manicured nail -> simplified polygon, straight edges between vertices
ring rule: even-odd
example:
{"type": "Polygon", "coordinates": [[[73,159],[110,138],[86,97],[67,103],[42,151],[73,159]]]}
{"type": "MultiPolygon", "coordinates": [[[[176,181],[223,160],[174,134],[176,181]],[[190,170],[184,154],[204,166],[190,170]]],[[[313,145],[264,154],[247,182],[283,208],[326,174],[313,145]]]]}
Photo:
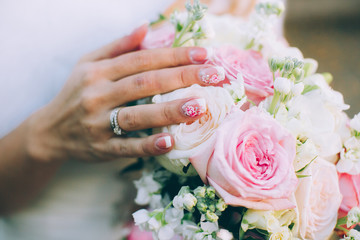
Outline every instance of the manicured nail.
{"type": "Polygon", "coordinates": [[[225,78],[225,72],[224,68],[216,66],[217,67],[211,67],[205,68],[200,70],[199,74],[202,81],[207,84],[216,84],[224,80],[225,78]]]}
{"type": "Polygon", "coordinates": [[[172,145],[171,137],[169,136],[163,136],[165,137],[161,137],[157,139],[155,145],[156,143],[156,146],[160,149],[167,149],[171,147],[172,145]]]}
{"type": "Polygon", "coordinates": [[[185,103],[182,107],[182,109],[185,115],[191,117],[196,117],[206,112],[207,108],[206,104],[206,100],[202,98],[197,98],[199,99],[193,99],[185,103]]]}
{"type": "Polygon", "coordinates": [[[196,64],[203,63],[206,61],[207,57],[207,50],[204,48],[196,47],[198,48],[193,48],[189,53],[191,61],[196,64]]]}

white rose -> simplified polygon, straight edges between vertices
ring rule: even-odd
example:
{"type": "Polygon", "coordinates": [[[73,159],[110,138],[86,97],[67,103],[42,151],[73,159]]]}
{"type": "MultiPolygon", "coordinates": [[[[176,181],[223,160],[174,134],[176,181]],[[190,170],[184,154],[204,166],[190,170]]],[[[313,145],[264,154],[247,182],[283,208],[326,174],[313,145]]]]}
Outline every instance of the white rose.
{"type": "MultiPolygon", "coordinates": [[[[194,85],[188,88],[181,89],[162,95],[157,95],[153,98],[153,102],[157,103],[166,102],[178,99],[193,97],[200,97],[206,100],[207,106],[207,111],[203,117],[191,123],[180,123],[182,124],[168,126],[158,130],[158,131],[165,132],[172,134],[175,140],[175,144],[172,151],[164,155],[156,157],[158,160],[164,167],[173,172],[181,175],[185,174],[183,170],[189,163],[189,158],[202,149],[207,147],[213,140],[215,131],[235,104],[229,93],[225,89],[218,87],[202,87],[198,85],[194,85]]],[[[186,175],[196,175],[196,170],[191,166],[186,175]]]]}
{"type": "Polygon", "coordinates": [[[323,239],[327,239],[332,232],[337,222],[337,215],[342,199],[339,187],[339,183],[336,169],[334,165],[321,158],[318,158],[306,169],[304,174],[310,175],[310,177],[302,178],[300,180],[295,194],[299,218],[297,224],[298,225],[296,233],[297,237],[304,239],[314,240],[323,239]]]}
{"type": "Polygon", "coordinates": [[[360,173],[360,140],[355,137],[352,137],[346,141],[340,155],[340,160],[337,164],[336,166],[339,172],[344,173],[349,173],[347,174],[355,175],[360,173]]]}

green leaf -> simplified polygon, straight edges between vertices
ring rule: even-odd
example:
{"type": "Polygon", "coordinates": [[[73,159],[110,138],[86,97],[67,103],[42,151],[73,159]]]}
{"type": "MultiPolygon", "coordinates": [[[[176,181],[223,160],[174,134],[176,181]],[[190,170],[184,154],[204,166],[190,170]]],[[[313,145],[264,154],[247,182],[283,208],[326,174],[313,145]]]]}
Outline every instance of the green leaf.
{"type": "Polygon", "coordinates": [[[167,19],[163,14],[159,14],[159,16],[157,20],[151,22],[150,25],[151,26],[155,25],[156,24],[166,20],[167,19]]]}
{"type": "Polygon", "coordinates": [[[302,93],[303,95],[309,92],[314,90],[319,89],[319,86],[315,85],[305,85],[304,89],[302,93]]]}
{"type": "Polygon", "coordinates": [[[181,32],[181,31],[183,28],[183,26],[178,22],[176,26],[176,30],[177,32],[181,32]]]}
{"type": "Polygon", "coordinates": [[[302,168],[295,172],[295,173],[299,173],[305,170],[318,156],[315,157],[307,164],[302,168]]]}
{"type": "Polygon", "coordinates": [[[297,175],[296,174],[297,178],[302,178],[311,177],[311,175],[297,175]]]}

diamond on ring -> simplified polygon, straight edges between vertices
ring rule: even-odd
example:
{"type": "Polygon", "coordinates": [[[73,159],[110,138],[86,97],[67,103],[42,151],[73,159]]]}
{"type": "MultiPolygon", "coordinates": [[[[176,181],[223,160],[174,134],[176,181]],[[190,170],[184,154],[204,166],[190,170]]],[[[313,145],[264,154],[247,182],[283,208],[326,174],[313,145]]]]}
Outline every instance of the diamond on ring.
{"type": "Polygon", "coordinates": [[[110,124],[111,128],[115,134],[119,136],[123,136],[127,134],[126,133],[123,129],[122,130],[118,123],[118,114],[120,110],[120,108],[117,108],[113,109],[110,115],[110,124]]]}

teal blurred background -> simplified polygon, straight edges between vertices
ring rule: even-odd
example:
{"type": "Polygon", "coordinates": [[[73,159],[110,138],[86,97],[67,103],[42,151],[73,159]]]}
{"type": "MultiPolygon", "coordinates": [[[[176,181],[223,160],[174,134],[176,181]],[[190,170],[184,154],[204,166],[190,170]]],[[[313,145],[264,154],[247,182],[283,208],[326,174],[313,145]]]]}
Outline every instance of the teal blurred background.
{"type": "Polygon", "coordinates": [[[291,45],[299,48],[303,52],[304,57],[316,59],[319,63],[319,67],[318,72],[330,72],[334,77],[333,83],[331,84],[334,89],[343,93],[344,97],[346,103],[352,106],[347,112],[350,117],[359,112],[360,112],[360,0],[288,0],[287,5],[287,12],[285,24],[285,35],[291,45]]]}

